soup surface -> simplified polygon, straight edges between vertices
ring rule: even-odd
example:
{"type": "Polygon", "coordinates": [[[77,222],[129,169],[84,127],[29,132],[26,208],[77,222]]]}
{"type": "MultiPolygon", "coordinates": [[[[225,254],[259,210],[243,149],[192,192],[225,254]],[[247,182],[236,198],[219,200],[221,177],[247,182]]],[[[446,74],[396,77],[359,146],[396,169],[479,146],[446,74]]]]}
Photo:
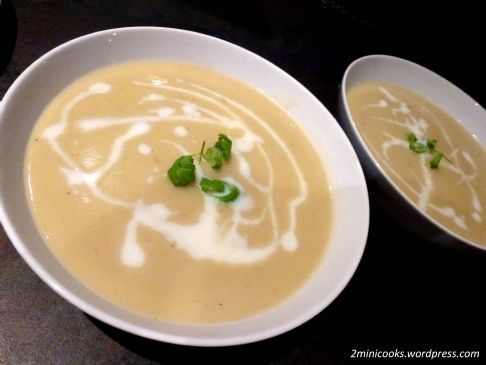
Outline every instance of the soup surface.
{"type": "Polygon", "coordinates": [[[91,73],[75,82],[59,94],[46,108],[35,126],[27,149],[25,168],[27,194],[36,223],[47,245],[65,267],[88,287],[114,303],[148,317],[186,323],[212,323],[239,319],[264,311],[281,302],[302,286],[322,259],[332,222],[332,206],[330,190],[322,162],[303,130],[273,101],[260,92],[234,79],[211,70],[185,63],[148,60],[110,66],[91,73]],[[216,142],[221,132],[232,140],[231,158],[218,171],[198,156],[204,141],[206,150],[216,142]],[[188,186],[175,186],[167,176],[167,171],[180,155],[193,155],[196,168],[196,181],[188,186]],[[222,180],[238,187],[241,195],[234,201],[225,203],[201,191],[199,183],[203,177],[222,180]]]}
{"type": "Polygon", "coordinates": [[[457,234],[478,244],[486,245],[485,213],[486,203],[486,155],[484,147],[457,121],[433,104],[419,95],[396,85],[369,81],[358,84],[349,90],[347,97],[352,116],[361,135],[380,165],[401,191],[432,218],[457,234]],[[438,156],[441,152],[444,156],[436,166],[438,156]]]}

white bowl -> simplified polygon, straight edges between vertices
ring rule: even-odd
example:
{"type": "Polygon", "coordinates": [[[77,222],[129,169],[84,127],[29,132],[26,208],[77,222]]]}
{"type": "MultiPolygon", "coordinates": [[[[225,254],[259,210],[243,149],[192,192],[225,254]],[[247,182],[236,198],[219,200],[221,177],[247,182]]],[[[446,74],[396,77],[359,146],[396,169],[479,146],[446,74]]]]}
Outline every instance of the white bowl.
{"type": "Polygon", "coordinates": [[[393,83],[416,92],[434,103],[447,113],[457,119],[470,133],[476,135],[481,144],[486,144],[486,113],[485,109],[465,93],[447,80],[433,72],[417,64],[397,57],[382,55],[371,55],[357,59],[349,65],[343,77],[339,97],[339,115],[343,126],[357,152],[368,179],[372,182],[370,190],[377,189],[376,194],[386,194],[377,201],[401,223],[411,230],[428,240],[451,247],[486,250],[485,246],[465,239],[431,218],[405,195],[383,170],[375,159],[361,136],[351,115],[346,96],[347,92],[355,85],[364,81],[380,81],[393,83]]]}
{"type": "Polygon", "coordinates": [[[307,321],[328,306],[344,288],[352,276],[361,258],[367,236],[369,217],[368,197],[363,173],[356,155],[346,136],[328,110],[305,88],[282,70],[251,52],[219,39],[189,31],[161,28],[137,27],[108,30],[84,36],[61,45],[34,62],[13,84],[3,99],[0,123],[0,219],[14,246],[38,276],[60,295],[88,314],[111,325],[140,336],[171,343],[201,346],[223,346],[253,342],[281,334],[307,321]],[[256,316],[233,322],[210,325],[187,325],[151,320],[125,310],[99,297],[76,280],[57,260],[43,242],[33,222],[24,193],[23,180],[23,164],[26,145],[33,126],[45,106],[66,86],[88,72],[109,64],[144,58],[175,59],[210,67],[237,78],[261,90],[284,105],[291,104],[287,112],[305,128],[323,157],[332,186],[334,210],[334,221],[329,246],[321,264],[308,282],[292,297],[275,308],[256,316]]]}

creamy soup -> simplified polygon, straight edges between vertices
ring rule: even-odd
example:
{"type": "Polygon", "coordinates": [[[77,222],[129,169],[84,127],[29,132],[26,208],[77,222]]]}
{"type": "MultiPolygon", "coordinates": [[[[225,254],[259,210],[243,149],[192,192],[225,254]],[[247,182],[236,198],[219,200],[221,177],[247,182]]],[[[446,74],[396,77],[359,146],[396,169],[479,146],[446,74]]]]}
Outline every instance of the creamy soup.
{"type": "Polygon", "coordinates": [[[64,266],[91,289],[112,302],[150,318],[187,323],[210,323],[234,320],[257,314],[282,302],[304,284],[321,260],[330,234],[332,219],[332,206],[330,188],[321,159],[303,130],[272,100],[259,91],[215,71],[184,63],[148,60],[110,66],[88,74],[65,89],[45,109],[33,130],[26,154],[26,191],[36,223],[47,245],[64,266]],[[216,142],[221,132],[232,141],[231,158],[217,171],[198,155],[205,140],[206,149],[216,142]],[[196,181],[188,186],[175,186],[167,176],[168,169],[180,155],[193,155],[196,169],[196,181]],[[240,195],[236,200],[226,203],[202,192],[198,185],[203,177],[224,180],[239,188],[240,195]]]}
{"type": "Polygon", "coordinates": [[[395,85],[368,81],[358,84],[349,90],[347,97],[352,116],[361,135],[379,164],[402,192],[433,219],[464,238],[486,246],[486,224],[485,220],[486,196],[486,155],[484,147],[457,121],[429,101],[411,91],[395,85]],[[444,156],[436,165],[437,159],[440,152],[444,156]]]}

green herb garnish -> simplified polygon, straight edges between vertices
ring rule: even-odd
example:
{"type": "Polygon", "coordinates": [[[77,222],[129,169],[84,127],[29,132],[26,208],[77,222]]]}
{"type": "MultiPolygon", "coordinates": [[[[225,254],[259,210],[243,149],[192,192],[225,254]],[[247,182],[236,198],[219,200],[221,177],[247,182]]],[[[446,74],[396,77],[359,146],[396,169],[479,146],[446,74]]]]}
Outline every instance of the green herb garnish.
{"type": "Polygon", "coordinates": [[[218,140],[213,147],[211,147],[203,153],[201,153],[204,159],[210,164],[213,169],[220,169],[224,162],[228,162],[231,157],[232,142],[227,136],[223,134],[219,134],[218,140]]]}
{"type": "Polygon", "coordinates": [[[214,147],[211,147],[204,153],[203,158],[210,164],[213,169],[220,169],[223,164],[223,155],[222,151],[214,147]]]}
{"type": "Polygon", "coordinates": [[[436,139],[427,139],[425,143],[418,142],[417,136],[413,133],[407,134],[407,139],[409,143],[409,149],[417,153],[422,153],[429,152],[434,156],[430,162],[430,167],[433,169],[438,169],[440,163],[443,158],[451,163],[453,162],[449,159],[441,152],[436,149],[438,143],[436,139]]]}
{"type": "Polygon", "coordinates": [[[231,157],[232,142],[226,135],[222,134],[218,134],[218,140],[215,144],[215,147],[222,151],[224,160],[226,163],[231,157]]]}
{"type": "Polygon", "coordinates": [[[437,140],[435,139],[427,139],[427,146],[431,152],[435,151],[437,144],[437,140]]]}
{"type": "MultiPolygon", "coordinates": [[[[231,158],[232,141],[225,134],[219,134],[217,142],[210,148],[205,151],[205,141],[203,141],[199,154],[199,163],[204,159],[210,164],[213,169],[218,169],[231,158]]],[[[185,186],[196,181],[194,159],[192,155],[185,155],[178,158],[169,169],[167,175],[174,185],[179,186],[185,186]]],[[[203,192],[216,198],[225,203],[235,201],[240,194],[238,187],[225,181],[216,179],[213,180],[203,177],[200,182],[200,188],[203,192]]]]}
{"type": "Polygon", "coordinates": [[[200,183],[200,187],[203,192],[216,198],[224,202],[231,202],[238,198],[240,193],[238,188],[234,185],[222,180],[218,180],[216,179],[212,180],[207,178],[202,178],[200,183]]]}
{"type": "Polygon", "coordinates": [[[437,153],[434,157],[430,162],[430,167],[433,169],[438,169],[439,165],[439,164],[441,160],[444,156],[444,154],[442,153],[437,153]]]}
{"type": "Polygon", "coordinates": [[[167,174],[169,178],[175,186],[185,186],[195,181],[195,167],[193,157],[192,155],[183,155],[177,159],[169,169],[167,174]]]}
{"type": "Polygon", "coordinates": [[[414,133],[411,133],[407,135],[407,136],[409,143],[409,149],[417,153],[423,153],[428,151],[428,146],[425,144],[421,143],[417,141],[417,138],[414,133]]]}

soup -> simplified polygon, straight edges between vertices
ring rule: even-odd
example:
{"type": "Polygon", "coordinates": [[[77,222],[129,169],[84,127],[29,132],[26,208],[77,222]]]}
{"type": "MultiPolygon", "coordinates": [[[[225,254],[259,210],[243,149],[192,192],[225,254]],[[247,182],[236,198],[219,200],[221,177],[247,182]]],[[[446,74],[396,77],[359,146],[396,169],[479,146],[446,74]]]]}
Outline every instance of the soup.
{"type": "Polygon", "coordinates": [[[458,235],[466,239],[486,246],[486,234],[484,209],[486,205],[486,154],[484,148],[460,123],[423,97],[399,86],[386,83],[368,81],[358,84],[350,89],[347,95],[348,105],[359,132],[379,165],[404,194],[433,219],[458,235]]]}
{"type": "Polygon", "coordinates": [[[31,134],[25,161],[26,191],[33,216],[46,244],[63,265],[86,286],[113,303],[147,317],[183,323],[215,323],[240,319],[265,311],[288,298],[305,283],[322,259],[332,226],[332,200],[323,162],[305,133],[280,106],[262,93],[232,78],[209,69],[186,63],[151,60],[145,60],[109,66],[95,71],[76,81],[60,93],[45,109],[31,134]],[[185,186],[175,186],[166,173],[180,156],[191,156],[195,167],[195,181],[185,186]],[[224,202],[202,191],[199,185],[203,179],[219,180],[238,188],[239,195],[234,201],[224,202]],[[231,157],[215,170],[203,156],[216,143],[222,134],[232,142],[231,157]]]}

